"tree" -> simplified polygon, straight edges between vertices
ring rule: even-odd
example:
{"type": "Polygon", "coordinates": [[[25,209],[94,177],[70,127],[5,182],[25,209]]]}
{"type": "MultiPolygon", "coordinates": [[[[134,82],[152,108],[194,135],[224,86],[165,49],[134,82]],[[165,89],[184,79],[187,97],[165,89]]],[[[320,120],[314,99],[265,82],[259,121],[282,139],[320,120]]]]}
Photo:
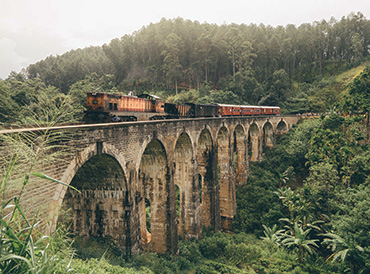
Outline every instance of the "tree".
{"type": "Polygon", "coordinates": [[[294,229],[289,231],[283,236],[284,238],[281,242],[284,246],[289,247],[287,248],[292,247],[294,249],[299,249],[297,250],[298,258],[298,263],[302,264],[305,261],[306,253],[312,255],[316,252],[315,248],[318,248],[318,245],[315,243],[319,241],[318,239],[314,239],[314,240],[308,238],[308,234],[310,233],[311,229],[303,229],[303,227],[296,222],[294,224],[294,229]]]}
{"type": "Polygon", "coordinates": [[[282,246],[281,245],[281,238],[283,234],[284,230],[278,230],[276,224],[274,224],[272,228],[262,225],[264,229],[264,231],[263,232],[265,236],[264,237],[260,237],[263,241],[269,243],[270,245],[274,245],[278,247],[282,246]]]}
{"type": "Polygon", "coordinates": [[[109,45],[103,45],[103,49],[106,55],[110,61],[114,68],[114,74],[116,77],[116,83],[119,84],[127,77],[133,66],[134,50],[133,37],[128,35],[124,35],[121,39],[115,39],[111,41],[109,45]]]}
{"type": "Polygon", "coordinates": [[[306,254],[312,255],[317,251],[314,249],[319,247],[316,243],[320,240],[316,239],[309,239],[309,234],[312,230],[309,228],[305,229],[302,225],[297,222],[294,222],[294,228],[288,228],[285,233],[282,237],[281,243],[285,246],[289,248],[297,249],[298,259],[298,263],[302,264],[305,260],[306,254]]]}
{"type": "Polygon", "coordinates": [[[201,60],[197,60],[202,63],[203,63],[204,75],[204,80],[206,83],[208,82],[209,64],[212,58],[211,53],[212,41],[211,34],[209,33],[204,33],[203,32],[196,42],[195,48],[201,60]]]}
{"type": "Polygon", "coordinates": [[[163,64],[163,69],[170,80],[174,81],[176,94],[178,94],[178,79],[180,78],[181,74],[182,67],[180,63],[179,55],[180,51],[179,46],[181,40],[179,36],[178,36],[174,33],[170,33],[167,37],[164,43],[165,43],[165,47],[166,49],[161,53],[164,57],[163,64]]]}
{"type": "Polygon", "coordinates": [[[325,238],[322,244],[326,244],[333,253],[328,257],[326,261],[330,261],[334,262],[338,260],[342,260],[342,262],[347,262],[350,264],[350,268],[351,274],[358,273],[359,269],[360,269],[365,265],[364,258],[364,248],[359,245],[348,236],[345,238],[340,237],[340,236],[333,233],[328,233],[323,235],[328,238],[325,238]]]}
{"type": "Polygon", "coordinates": [[[13,122],[19,107],[19,106],[13,99],[11,95],[12,95],[11,88],[7,81],[3,80],[5,81],[0,80],[0,122],[4,123],[9,122],[13,122]]]}
{"type": "Polygon", "coordinates": [[[345,108],[351,111],[358,111],[362,113],[368,113],[370,109],[370,68],[369,66],[364,69],[362,73],[354,79],[349,88],[349,97],[346,102],[345,108]]]}

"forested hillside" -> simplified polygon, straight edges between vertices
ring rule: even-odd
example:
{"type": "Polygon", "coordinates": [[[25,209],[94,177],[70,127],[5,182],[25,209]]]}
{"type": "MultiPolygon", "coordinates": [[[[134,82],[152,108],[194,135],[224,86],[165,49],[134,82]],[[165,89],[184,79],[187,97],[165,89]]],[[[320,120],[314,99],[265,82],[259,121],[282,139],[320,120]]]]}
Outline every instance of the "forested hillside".
{"type": "MultiPolygon", "coordinates": [[[[336,106],[347,84],[337,83],[336,76],[368,60],[370,45],[370,21],[360,13],[353,13],[340,19],[323,20],[298,26],[292,25],[274,27],[261,24],[242,25],[233,24],[221,26],[176,18],[172,20],[163,19],[158,23],[148,25],[130,35],[126,35],[119,39],[114,39],[106,46],[73,50],[60,56],[51,56],[30,66],[19,74],[12,72],[6,80],[0,81],[1,89],[1,96],[8,103],[0,105],[0,122],[18,121],[26,113],[36,112],[36,116],[40,116],[41,109],[37,106],[45,99],[65,103],[70,110],[70,117],[65,117],[59,122],[65,122],[72,118],[76,120],[80,120],[85,102],[85,92],[97,91],[126,93],[131,90],[139,94],[146,92],[157,94],[167,101],[182,102],[257,104],[262,105],[279,105],[285,113],[324,112],[336,106]],[[44,94],[38,99],[38,93],[44,94]],[[35,108],[30,110],[30,104],[35,108]]],[[[50,114],[42,114],[44,118],[50,114]]]]}

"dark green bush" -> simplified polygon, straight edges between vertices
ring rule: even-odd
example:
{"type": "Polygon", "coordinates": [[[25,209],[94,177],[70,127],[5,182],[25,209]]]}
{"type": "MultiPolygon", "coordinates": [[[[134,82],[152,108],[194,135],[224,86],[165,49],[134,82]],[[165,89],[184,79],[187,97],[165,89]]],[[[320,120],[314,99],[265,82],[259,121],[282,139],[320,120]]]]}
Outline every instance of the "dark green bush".
{"type": "Polygon", "coordinates": [[[205,257],[209,259],[213,259],[224,256],[226,247],[229,243],[229,239],[227,239],[227,237],[221,233],[217,233],[212,236],[211,237],[203,238],[199,241],[199,250],[202,254],[205,257]]]}

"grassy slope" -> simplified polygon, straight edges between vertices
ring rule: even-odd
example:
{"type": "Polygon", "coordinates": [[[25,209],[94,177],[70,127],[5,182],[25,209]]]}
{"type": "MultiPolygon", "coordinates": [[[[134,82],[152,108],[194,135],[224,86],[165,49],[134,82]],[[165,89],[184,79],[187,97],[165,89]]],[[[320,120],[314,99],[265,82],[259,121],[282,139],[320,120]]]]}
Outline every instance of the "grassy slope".
{"type": "Polygon", "coordinates": [[[335,79],[334,88],[340,92],[341,96],[341,97],[347,94],[348,90],[348,88],[351,83],[365,68],[366,67],[370,65],[370,62],[366,62],[354,68],[344,72],[338,75],[335,79]]]}

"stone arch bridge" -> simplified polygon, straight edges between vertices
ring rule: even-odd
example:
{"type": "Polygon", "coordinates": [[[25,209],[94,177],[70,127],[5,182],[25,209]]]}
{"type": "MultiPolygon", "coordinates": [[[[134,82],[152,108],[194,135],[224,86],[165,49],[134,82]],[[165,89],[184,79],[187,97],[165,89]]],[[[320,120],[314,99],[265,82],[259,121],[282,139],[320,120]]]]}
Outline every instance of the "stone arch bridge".
{"type": "MultiPolygon", "coordinates": [[[[235,185],[246,182],[248,175],[249,161],[259,161],[263,156],[262,147],[273,146],[277,135],[287,132],[298,120],[298,116],[272,116],[270,117],[255,117],[192,119],[56,127],[48,130],[68,133],[71,137],[63,144],[70,147],[74,152],[63,157],[56,163],[44,163],[41,170],[48,175],[80,190],[78,193],[62,185],[48,182],[41,185],[33,184],[28,185],[23,200],[29,207],[37,207],[42,217],[51,229],[55,228],[57,222],[64,219],[71,223],[72,233],[87,236],[108,236],[128,252],[137,252],[142,249],[160,253],[176,253],[178,249],[178,235],[186,239],[200,236],[203,226],[215,229],[230,230],[236,211],[235,185]],[[60,210],[62,206],[70,210],[62,214],[60,210]]],[[[32,131],[43,132],[39,129],[25,129],[22,131],[32,131]]],[[[14,134],[8,130],[0,134],[14,134]]]]}

